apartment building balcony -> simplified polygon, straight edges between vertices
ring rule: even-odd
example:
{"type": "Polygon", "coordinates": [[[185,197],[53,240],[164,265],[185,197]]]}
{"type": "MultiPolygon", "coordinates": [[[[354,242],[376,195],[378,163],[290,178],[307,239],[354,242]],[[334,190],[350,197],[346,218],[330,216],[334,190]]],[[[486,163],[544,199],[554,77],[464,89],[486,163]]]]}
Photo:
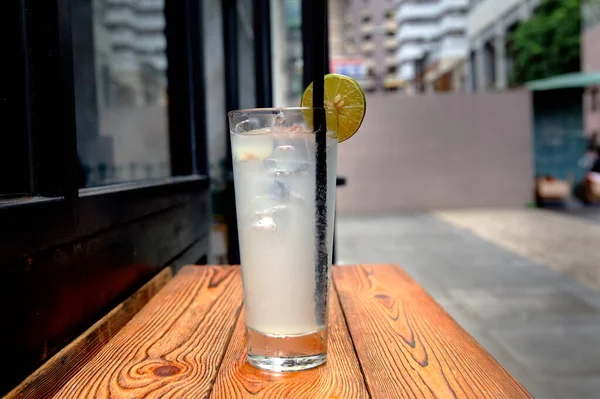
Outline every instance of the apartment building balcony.
{"type": "Polygon", "coordinates": [[[366,35],[373,34],[374,32],[374,27],[372,23],[366,23],[361,26],[360,31],[361,34],[366,35]]]}
{"type": "Polygon", "coordinates": [[[123,26],[132,28],[137,30],[156,31],[162,31],[165,27],[165,21],[163,13],[149,13],[139,14],[129,8],[120,7],[106,10],[104,17],[104,21],[107,26],[123,26]]]}
{"type": "Polygon", "coordinates": [[[361,47],[361,51],[365,53],[371,53],[375,50],[375,46],[374,42],[370,41],[368,41],[363,43],[362,42],[360,49],[361,47]]]}
{"type": "Polygon", "coordinates": [[[403,24],[399,30],[396,36],[399,42],[414,40],[421,40],[436,37],[439,35],[440,30],[438,24],[434,22],[430,23],[411,23],[403,24]]]}
{"type": "Polygon", "coordinates": [[[423,57],[424,53],[423,46],[414,44],[404,44],[399,49],[396,57],[398,61],[398,63],[402,63],[408,61],[413,61],[423,57]]]}
{"type": "Polygon", "coordinates": [[[393,50],[397,48],[399,44],[399,42],[397,38],[389,38],[384,41],[384,48],[387,50],[393,50]]]}
{"type": "Polygon", "coordinates": [[[394,55],[395,56],[389,56],[384,59],[385,66],[388,67],[397,66],[399,62],[398,58],[394,55]]]}
{"type": "Polygon", "coordinates": [[[401,23],[408,20],[415,19],[436,19],[446,12],[452,10],[468,9],[469,4],[469,0],[441,0],[440,2],[431,4],[417,3],[418,4],[408,3],[403,3],[398,7],[397,16],[397,21],[401,23]]]}
{"type": "Polygon", "coordinates": [[[122,28],[118,30],[111,32],[110,37],[111,45],[114,46],[128,47],[140,52],[163,52],[166,48],[166,39],[163,33],[145,32],[140,34],[135,32],[133,29],[126,28],[122,28]]]}
{"type": "Polygon", "coordinates": [[[397,32],[398,30],[398,23],[395,21],[386,21],[385,23],[384,21],[383,27],[386,32],[397,32]]]}
{"type": "Polygon", "coordinates": [[[441,19],[439,26],[440,33],[453,32],[459,31],[466,32],[467,28],[467,16],[451,15],[444,15],[441,19]]]}
{"type": "Polygon", "coordinates": [[[133,8],[133,9],[145,11],[163,11],[165,7],[165,0],[103,0],[103,3],[108,6],[125,7],[133,8]]]}

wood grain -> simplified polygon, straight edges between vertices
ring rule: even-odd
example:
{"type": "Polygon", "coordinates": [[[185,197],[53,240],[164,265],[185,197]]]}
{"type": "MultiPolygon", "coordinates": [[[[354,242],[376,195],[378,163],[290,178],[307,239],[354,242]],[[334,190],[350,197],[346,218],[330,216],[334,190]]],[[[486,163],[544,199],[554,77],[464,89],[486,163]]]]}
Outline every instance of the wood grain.
{"type": "Polygon", "coordinates": [[[243,315],[239,319],[219,372],[211,397],[228,399],[239,398],[369,398],[337,297],[333,292],[330,305],[330,324],[328,344],[328,360],[325,365],[308,371],[291,373],[275,373],[262,371],[249,365],[246,360],[245,341],[244,337],[245,329],[245,321],[243,315]]]}
{"type": "Polygon", "coordinates": [[[241,280],[238,267],[188,267],[183,268],[169,284],[156,296],[87,364],[56,394],[54,398],[200,398],[208,396],[240,310],[242,301],[241,280]]]}
{"type": "Polygon", "coordinates": [[[350,267],[338,267],[333,270],[334,281],[371,396],[377,398],[531,398],[530,394],[507,372],[418,285],[400,267],[389,265],[372,266],[362,265],[350,267]]]}
{"type": "Polygon", "coordinates": [[[62,385],[77,373],[85,364],[89,360],[133,317],[137,314],[142,307],[172,278],[172,269],[168,266],[130,297],[115,308],[67,346],[60,351],[3,398],[8,399],[27,399],[48,398],[55,394],[62,385]]]}

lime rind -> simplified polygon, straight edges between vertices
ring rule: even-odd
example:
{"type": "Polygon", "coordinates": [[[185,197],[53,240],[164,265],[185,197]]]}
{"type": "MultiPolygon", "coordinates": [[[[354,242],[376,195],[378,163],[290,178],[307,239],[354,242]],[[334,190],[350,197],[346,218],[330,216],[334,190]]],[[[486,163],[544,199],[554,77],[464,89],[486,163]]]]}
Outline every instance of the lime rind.
{"type": "MultiPolygon", "coordinates": [[[[366,108],[366,97],[359,84],[353,79],[347,76],[336,74],[330,74],[325,76],[324,87],[324,104],[327,111],[327,120],[328,130],[336,133],[340,142],[344,141],[354,135],[361,126],[364,119],[366,108]]],[[[305,107],[312,107],[313,103],[313,84],[311,83],[303,93],[301,105],[305,107]]],[[[308,111],[305,115],[308,122],[312,125],[312,112],[308,111]]]]}

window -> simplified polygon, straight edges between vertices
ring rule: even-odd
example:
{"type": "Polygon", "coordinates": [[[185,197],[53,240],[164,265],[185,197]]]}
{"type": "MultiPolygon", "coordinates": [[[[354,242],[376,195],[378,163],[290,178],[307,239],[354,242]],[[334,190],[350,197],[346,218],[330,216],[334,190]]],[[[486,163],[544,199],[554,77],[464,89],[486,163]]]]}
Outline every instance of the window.
{"type": "Polygon", "coordinates": [[[149,2],[136,2],[134,7],[120,2],[106,2],[102,0],[92,0],[88,2],[77,2],[72,9],[72,23],[74,79],[78,153],[81,170],[81,185],[87,187],[131,181],[163,178],[171,175],[170,165],[167,98],[167,72],[168,64],[166,50],[164,0],[149,2]]]}
{"type": "Polygon", "coordinates": [[[590,90],[591,105],[590,105],[592,113],[593,112],[597,112],[599,107],[598,104],[598,89],[599,88],[595,87],[590,90]]]}
{"type": "Polygon", "coordinates": [[[0,2],[0,18],[6,33],[0,37],[9,72],[0,76],[2,114],[16,124],[0,151],[13,157],[6,170],[15,172],[0,181],[0,256],[5,284],[0,301],[12,304],[4,316],[11,327],[3,337],[10,342],[5,354],[16,360],[0,381],[0,397],[59,350],[166,266],[205,262],[211,220],[206,162],[205,95],[203,88],[202,12],[200,0],[165,2],[157,0],[126,4],[122,1],[66,0],[62,1],[0,2]]]}
{"type": "Polygon", "coordinates": [[[394,38],[396,36],[396,32],[393,30],[389,30],[386,32],[386,36],[389,38],[394,38]]]}
{"type": "Polygon", "coordinates": [[[255,73],[254,57],[255,51],[253,38],[254,34],[252,17],[253,13],[253,0],[239,0],[235,3],[237,7],[238,31],[238,70],[240,90],[239,93],[240,108],[243,109],[256,107],[256,93],[255,80],[247,77],[254,77],[255,73]]]}
{"type": "Polygon", "coordinates": [[[390,10],[386,12],[384,16],[385,16],[385,19],[390,20],[391,20],[395,19],[396,13],[396,11],[394,10],[390,10]]]}
{"type": "Polygon", "coordinates": [[[369,40],[370,42],[372,38],[372,34],[365,34],[363,37],[364,40],[368,42],[369,40]]]}
{"type": "Polygon", "coordinates": [[[354,26],[354,21],[351,15],[347,15],[345,19],[345,28],[349,30],[353,28],[354,26]]]}
{"type": "Polygon", "coordinates": [[[362,22],[366,24],[370,23],[372,20],[372,16],[370,15],[366,15],[362,17],[362,22]]]}
{"type": "Polygon", "coordinates": [[[387,70],[388,75],[395,75],[397,72],[397,67],[395,66],[389,66],[387,70]]]}
{"type": "Polygon", "coordinates": [[[349,55],[353,55],[356,51],[354,40],[350,39],[347,39],[344,43],[345,52],[349,55]]]}

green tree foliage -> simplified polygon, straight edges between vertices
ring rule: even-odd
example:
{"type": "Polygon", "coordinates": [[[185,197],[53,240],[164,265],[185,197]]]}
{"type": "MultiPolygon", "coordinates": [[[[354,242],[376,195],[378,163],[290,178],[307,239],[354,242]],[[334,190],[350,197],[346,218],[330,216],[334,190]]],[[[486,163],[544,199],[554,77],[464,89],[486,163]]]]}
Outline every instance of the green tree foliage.
{"type": "Polygon", "coordinates": [[[544,0],[531,19],[522,23],[509,37],[512,43],[510,53],[514,60],[513,69],[510,78],[511,84],[516,85],[533,80],[546,78],[580,70],[581,7],[581,0],[544,0]]]}

